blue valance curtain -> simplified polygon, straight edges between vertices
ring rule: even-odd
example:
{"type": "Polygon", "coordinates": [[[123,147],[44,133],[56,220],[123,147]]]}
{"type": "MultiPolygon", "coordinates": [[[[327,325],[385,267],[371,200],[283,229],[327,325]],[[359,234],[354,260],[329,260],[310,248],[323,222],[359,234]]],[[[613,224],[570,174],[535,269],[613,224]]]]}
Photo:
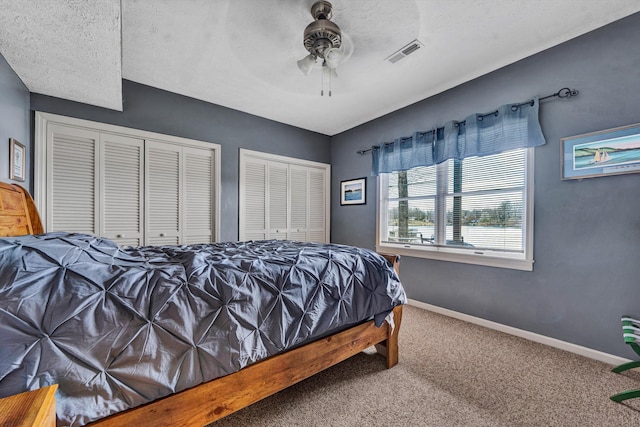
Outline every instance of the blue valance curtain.
{"type": "Polygon", "coordinates": [[[463,122],[449,121],[443,127],[427,131],[417,132],[412,136],[398,138],[391,142],[372,147],[373,175],[411,169],[418,166],[429,166],[443,162],[449,159],[461,159],[474,156],[485,156],[515,149],[539,146],[546,143],[538,121],[539,100],[537,97],[527,102],[503,105],[493,112],[486,114],[475,114],[468,116],[463,122]]]}

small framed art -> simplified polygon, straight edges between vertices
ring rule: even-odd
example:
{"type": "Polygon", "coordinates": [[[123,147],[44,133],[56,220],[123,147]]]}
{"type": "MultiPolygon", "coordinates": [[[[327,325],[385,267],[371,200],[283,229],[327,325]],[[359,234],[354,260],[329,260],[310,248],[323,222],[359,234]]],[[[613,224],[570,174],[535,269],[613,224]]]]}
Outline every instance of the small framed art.
{"type": "Polygon", "coordinates": [[[25,168],[26,150],[25,146],[14,139],[10,137],[10,151],[9,155],[10,159],[10,179],[17,181],[25,181],[25,168]]]}
{"type": "Polygon", "coordinates": [[[357,205],[366,204],[366,177],[356,179],[341,181],[341,192],[340,205],[357,205]]]}
{"type": "Polygon", "coordinates": [[[640,172],[640,123],[637,124],[574,136],[561,139],[562,176],[563,180],[579,179],[640,172]]]}

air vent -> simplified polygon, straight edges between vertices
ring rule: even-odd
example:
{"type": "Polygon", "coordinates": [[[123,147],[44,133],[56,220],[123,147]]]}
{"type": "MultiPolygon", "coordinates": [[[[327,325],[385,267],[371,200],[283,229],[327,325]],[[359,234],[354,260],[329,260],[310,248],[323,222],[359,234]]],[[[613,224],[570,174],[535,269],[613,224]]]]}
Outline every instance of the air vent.
{"type": "Polygon", "coordinates": [[[384,60],[395,63],[418,50],[424,46],[421,42],[416,39],[392,54],[384,60]]]}

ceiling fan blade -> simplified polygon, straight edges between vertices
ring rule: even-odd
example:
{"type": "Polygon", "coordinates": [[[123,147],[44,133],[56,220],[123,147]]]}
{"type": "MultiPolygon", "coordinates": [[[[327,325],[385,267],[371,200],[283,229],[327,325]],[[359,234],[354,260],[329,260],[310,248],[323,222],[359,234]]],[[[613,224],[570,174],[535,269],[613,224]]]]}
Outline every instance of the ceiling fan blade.
{"type": "Polygon", "coordinates": [[[341,41],[342,41],[340,49],[342,57],[341,62],[345,62],[352,56],[354,49],[354,44],[351,38],[347,33],[343,31],[342,34],[341,41]]]}

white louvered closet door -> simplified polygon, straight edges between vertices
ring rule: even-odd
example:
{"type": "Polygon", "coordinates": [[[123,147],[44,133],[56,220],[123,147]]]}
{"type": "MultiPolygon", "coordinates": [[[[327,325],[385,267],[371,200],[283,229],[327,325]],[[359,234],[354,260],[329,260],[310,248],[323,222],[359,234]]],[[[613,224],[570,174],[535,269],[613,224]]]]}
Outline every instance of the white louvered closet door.
{"type": "Polygon", "coordinates": [[[34,194],[46,231],[65,231],[91,234],[108,238],[121,246],[170,245],[213,242],[217,237],[219,222],[217,216],[219,152],[220,146],[216,144],[131,129],[67,117],[36,112],[36,126],[34,160],[36,165],[34,194]]]}
{"type": "Polygon", "coordinates": [[[213,242],[214,212],[214,188],[215,166],[214,154],[212,150],[183,147],[184,183],[184,223],[183,240],[185,244],[208,243],[213,242]]]}
{"type": "Polygon", "coordinates": [[[52,125],[47,128],[47,170],[46,231],[63,231],[93,234],[97,234],[99,227],[99,220],[98,215],[99,209],[96,189],[97,177],[99,133],[67,126],[52,125]]]}
{"type": "Polygon", "coordinates": [[[321,170],[310,168],[309,171],[309,218],[308,241],[317,242],[329,242],[329,237],[327,231],[327,196],[326,192],[328,176],[326,170],[321,170]]]}
{"type": "Polygon", "coordinates": [[[100,137],[101,161],[102,214],[101,229],[99,234],[114,241],[119,245],[141,246],[143,242],[143,180],[144,140],[117,135],[101,133],[100,137]]]}
{"type": "Polygon", "coordinates": [[[308,226],[309,220],[308,216],[309,212],[308,198],[309,194],[308,181],[308,168],[295,165],[289,165],[290,177],[290,191],[289,195],[290,215],[291,220],[290,225],[289,240],[308,241],[308,226]]]}
{"type": "Polygon", "coordinates": [[[240,225],[239,240],[282,239],[305,241],[329,242],[329,231],[328,214],[330,187],[330,165],[282,156],[240,149],[240,176],[239,183],[240,225]]]}
{"type": "Polygon", "coordinates": [[[269,225],[268,234],[269,239],[285,240],[289,238],[288,230],[289,222],[289,207],[288,203],[289,195],[289,180],[288,165],[277,162],[269,162],[267,166],[267,181],[268,191],[267,195],[268,205],[268,213],[267,220],[269,225]]]}
{"type": "Polygon", "coordinates": [[[180,213],[181,199],[181,150],[180,146],[154,141],[147,141],[145,151],[145,204],[146,208],[145,223],[145,245],[176,245],[180,243],[181,217],[180,213]]]}
{"type": "Polygon", "coordinates": [[[267,162],[260,159],[247,159],[241,172],[240,182],[241,204],[240,235],[240,240],[263,240],[267,239],[266,215],[267,183],[267,162]]]}

